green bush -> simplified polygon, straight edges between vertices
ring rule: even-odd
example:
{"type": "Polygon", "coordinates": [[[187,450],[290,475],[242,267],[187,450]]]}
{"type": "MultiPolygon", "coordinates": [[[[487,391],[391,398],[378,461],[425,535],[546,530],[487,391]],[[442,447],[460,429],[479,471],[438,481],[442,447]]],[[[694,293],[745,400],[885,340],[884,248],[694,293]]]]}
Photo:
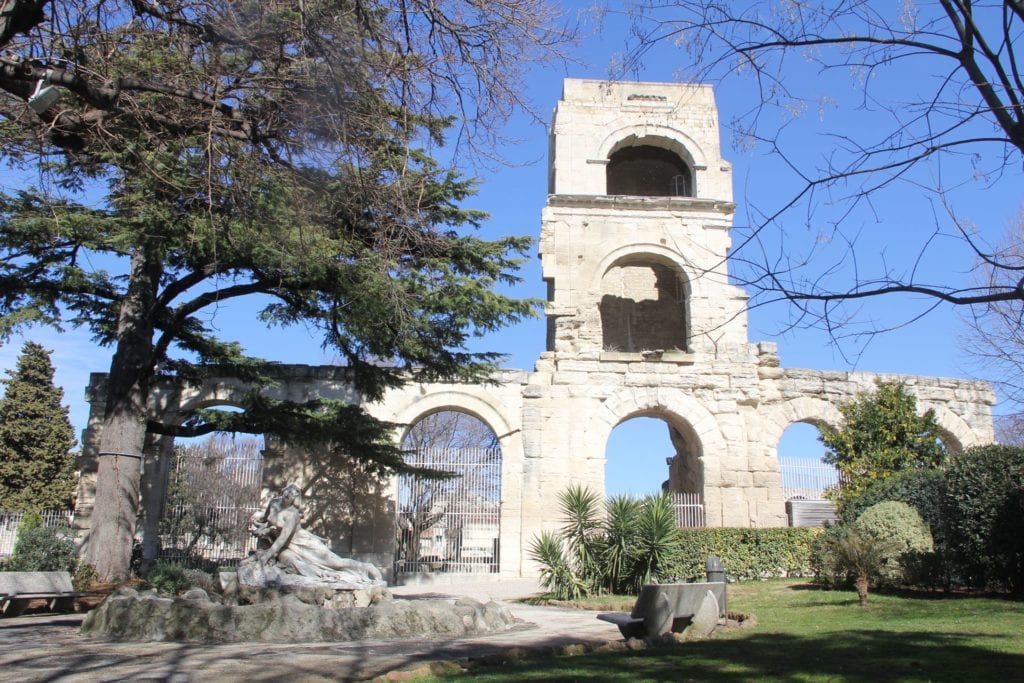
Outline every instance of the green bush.
{"type": "Polygon", "coordinates": [[[706,581],[706,561],[712,553],[720,558],[725,568],[727,580],[734,581],[783,576],[811,576],[811,543],[822,529],[810,528],[717,528],[677,529],[670,497],[662,494],[638,500],[620,496],[606,500],[603,521],[596,511],[596,496],[579,487],[570,487],[558,497],[565,523],[558,533],[545,532],[532,540],[530,557],[541,565],[541,584],[561,599],[573,599],[601,591],[635,594],[645,582],[706,581]]]}
{"type": "Polygon", "coordinates": [[[702,581],[706,579],[706,560],[712,553],[722,560],[728,581],[739,581],[782,576],[808,576],[812,574],[811,549],[813,539],[821,533],[821,528],[784,528],[708,528],[680,529],[680,546],[679,557],[671,568],[666,568],[664,572],[667,578],[679,581],[702,581]]]}
{"type": "Polygon", "coordinates": [[[960,573],[960,579],[969,585],[979,588],[1024,592],[1024,447],[991,445],[969,449],[953,458],[946,472],[946,500],[945,513],[948,532],[947,542],[960,573]]]}
{"type": "Polygon", "coordinates": [[[836,546],[848,534],[849,528],[846,524],[828,526],[824,531],[814,538],[811,544],[810,565],[817,584],[829,587],[844,587],[851,584],[853,579],[840,565],[834,550],[836,546]]]}
{"type": "Polygon", "coordinates": [[[931,469],[915,469],[900,471],[871,485],[860,495],[848,500],[842,512],[841,521],[846,524],[853,523],[867,508],[884,501],[896,501],[904,503],[915,509],[927,525],[936,544],[941,544],[943,536],[943,511],[945,491],[945,478],[943,470],[931,469]]]}
{"type": "Polygon", "coordinates": [[[93,566],[83,561],[79,561],[76,566],[72,578],[74,588],[78,591],[87,591],[92,583],[97,577],[97,572],[93,566]]]}
{"type": "Polygon", "coordinates": [[[73,531],[65,526],[57,527],[43,527],[41,518],[33,519],[39,515],[27,515],[18,529],[17,539],[11,556],[3,568],[7,571],[74,571],[77,560],[73,540],[73,531]]]}
{"type": "Polygon", "coordinates": [[[903,557],[908,553],[920,554],[932,552],[934,548],[933,539],[926,524],[916,510],[905,503],[894,501],[884,501],[870,507],[862,513],[851,526],[853,530],[872,537],[882,542],[886,548],[890,549],[878,571],[879,577],[886,582],[907,582],[903,557]]]}
{"type": "Polygon", "coordinates": [[[194,587],[201,588],[210,594],[219,592],[218,582],[214,576],[202,570],[187,568],[180,565],[167,562],[156,562],[145,577],[146,584],[160,593],[169,596],[176,596],[194,587]]]}
{"type": "Polygon", "coordinates": [[[179,565],[165,562],[156,562],[145,577],[146,584],[163,595],[175,596],[187,590],[190,586],[189,579],[186,574],[185,568],[179,565]]]}

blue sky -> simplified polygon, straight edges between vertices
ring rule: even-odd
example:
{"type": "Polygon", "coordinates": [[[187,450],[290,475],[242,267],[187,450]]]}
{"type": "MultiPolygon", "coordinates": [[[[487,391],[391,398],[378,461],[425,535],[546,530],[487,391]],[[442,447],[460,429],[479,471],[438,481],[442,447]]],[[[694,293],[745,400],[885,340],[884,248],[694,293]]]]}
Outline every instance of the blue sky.
{"type": "MultiPolygon", "coordinates": [[[[783,304],[773,304],[750,311],[750,341],[778,341],[783,366],[950,376],[982,376],[965,357],[960,337],[966,331],[955,309],[944,306],[908,326],[861,343],[849,340],[840,344],[823,331],[787,328],[791,311],[783,304]]],[[[482,235],[538,235],[541,211],[546,199],[546,126],[520,114],[510,124],[507,135],[517,141],[498,151],[510,162],[500,167],[466,168],[466,173],[480,177],[479,194],[466,204],[492,214],[482,235]]],[[[858,263],[863,269],[910,261],[934,226],[935,197],[927,191],[928,184],[941,181],[948,168],[924,168],[920,176],[895,185],[877,196],[873,206],[853,215],[851,222],[861,234],[858,263]]],[[[754,92],[750,81],[733,77],[717,88],[724,156],[733,164],[738,226],[746,223],[753,206],[764,207],[793,194],[794,177],[764,147],[736,148],[727,124],[749,108],[754,92]]],[[[73,423],[79,431],[86,423],[84,392],[89,372],[107,370],[110,351],[94,347],[86,332],[36,329],[0,347],[0,368],[12,368],[23,338],[34,339],[53,351],[58,383],[63,387],[73,423]]],[[[664,428],[652,420],[624,424],[614,432],[609,449],[609,493],[625,490],[640,492],[656,489],[666,475],[665,456],[671,454],[664,428]]],[[[559,97],[563,77],[604,78],[609,64],[625,46],[626,26],[622,18],[608,16],[601,35],[582,9],[583,44],[575,56],[583,63],[531,71],[527,76],[528,96],[546,122],[559,97]]],[[[215,321],[227,337],[239,339],[250,353],[285,362],[318,364],[332,361],[331,353],[321,350],[318,339],[302,328],[268,330],[254,319],[254,306],[242,304],[218,309],[215,321]]],[[[832,143],[823,132],[877,125],[870,113],[856,110],[856,89],[841,74],[828,88],[828,106],[795,118],[784,130],[793,155],[810,163],[825,154],[832,143]]],[[[995,184],[980,176],[950,195],[958,211],[970,217],[990,239],[997,239],[1020,204],[1020,169],[1012,169],[995,184]]],[[[487,336],[476,347],[507,353],[509,367],[530,369],[544,346],[544,321],[538,318],[487,336]]],[[[857,311],[857,320],[881,323],[912,319],[930,303],[908,296],[866,302],[857,311]]],[[[637,79],[652,81],[685,80],[686,54],[666,44],[650,53],[637,79]]],[[[922,265],[944,279],[962,279],[973,264],[948,241],[937,240],[922,265]]],[[[766,235],[770,249],[824,242],[826,216],[794,215],[785,246],[766,235]]],[[[535,252],[522,270],[523,284],[511,290],[519,296],[544,298],[545,293],[535,252]]],[[[798,436],[786,439],[779,450],[815,458],[822,453],[810,430],[797,428],[798,436]]],[[[898,99],[902,84],[881,84],[880,92],[898,99]]],[[[928,88],[932,74],[921,72],[919,84],[928,88]]],[[[795,79],[808,66],[794,66],[795,79]]],[[[742,235],[742,227],[734,231],[734,242],[742,235]]]]}

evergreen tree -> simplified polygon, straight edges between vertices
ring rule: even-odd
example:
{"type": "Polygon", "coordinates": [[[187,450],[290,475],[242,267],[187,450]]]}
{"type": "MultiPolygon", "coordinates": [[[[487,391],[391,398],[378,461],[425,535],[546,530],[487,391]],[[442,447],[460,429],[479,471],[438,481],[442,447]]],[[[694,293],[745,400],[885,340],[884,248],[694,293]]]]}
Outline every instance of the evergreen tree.
{"type": "Polygon", "coordinates": [[[844,501],[859,495],[873,483],[901,470],[938,467],[946,461],[946,451],[940,439],[939,427],[933,409],[918,415],[916,399],[901,382],[879,382],[874,393],[863,393],[855,400],[841,404],[838,408],[844,417],[844,423],[838,428],[822,425],[820,440],[828,449],[823,459],[837,468],[843,480],[839,488],[833,492],[833,497],[841,508],[844,501]]]}
{"type": "Polygon", "coordinates": [[[517,87],[523,63],[547,55],[560,36],[543,28],[551,14],[544,0],[517,0],[496,4],[328,0],[272,4],[257,0],[184,0],[165,4],[124,0],[73,0],[62,4],[13,0],[0,20],[0,153],[44,171],[47,191],[29,187],[0,198],[0,338],[27,323],[83,325],[112,351],[97,453],[97,487],[87,557],[103,581],[127,575],[139,501],[139,466],[147,433],[192,437],[216,431],[270,434],[325,454],[357,459],[375,473],[407,470],[390,425],[375,419],[360,406],[406,382],[484,378],[499,356],[467,351],[468,339],[531,314],[536,303],[503,296],[495,288],[516,281],[515,271],[530,243],[529,238],[480,239],[472,234],[484,216],[461,206],[473,184],[431,158],[430,149],[454,150],[442,134],[460,117],[458,144],[494,123],[520,103],[517,87]],[[250,356],[213,321],[219,306],[242,297],[257,299],[267,325],[313,328],[342,359],[361,401],[293,403],[267,400],[258,390],[275,382],[275,365],[250,356]],[[212,375],[239,378],[255,388],[241,413],[205,409],[172,424],[148,411],[150,389],[162,383],[197,382],[212,375]]]}
{"type": "Polygon", "coordinates": [[[62,405],[63,391],[53,383],[54,371],[49,354],[40,344],[26,342],[18,359],[16,369],[9,378],[1,381],[7,386],[4,396],[0,401],[0,510],[35,511],[70,507],[75,486],[74,459],[70,451],[75,445],[74,431],[68,417],[68,408],[62,405]]]}

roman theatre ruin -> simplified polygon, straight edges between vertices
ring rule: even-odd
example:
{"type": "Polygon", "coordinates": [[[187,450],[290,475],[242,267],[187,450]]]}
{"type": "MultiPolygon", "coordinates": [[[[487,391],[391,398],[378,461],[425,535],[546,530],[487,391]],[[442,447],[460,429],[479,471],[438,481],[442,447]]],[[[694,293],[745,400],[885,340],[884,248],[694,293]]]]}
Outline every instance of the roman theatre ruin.
{"type": "MultiPolygon", "coordinates": [[[[987,383],[959,379],[781,368],[775,343],[748,341],[746,292],[728,282],[728,255],[734,210],[731,165],[721,157],[717,108],[711,86],[568,79],[555,111],[550,133],[548,199],[542,215],[539,250],[547,292],[547,345],[532,371],[503,370],[491,385],[439,384],[405,386],[366,408],[376,417],[408,426],[437,411],[459,411],[480,419],[493,430],[501,449],[465,471],[459,500],[441,501],[438,485],[380,481],[356,471],[320,468],[315,454],[267,441],[261,475],[264,492],[294,481],[304,488],[313,530],[329,539],[334,550],[410,576],[455,574],[481,567],[495,577],[535,576],[527,548],[541,530],[558,528],[556,496],[571,483],[605,491],[605,450],[611,431],[636,415],[658,417],[667,424],[675,454],[667,459],[666,489],[698,500],[704,526],[762,527],[788,524],[777,450],[782,431],[795,422],[838,425],[837,404],[874,387],[877,379],[899,379],[916,395],[921,409],[934,408],[947,446],[954,451],[992,441],[992,390],[987,383]]],[[[300,401],[324,397],[361,401],[340,367],[282,365],[273,395],[300,401]]],[[[144,461],[143,502],[147,553],[155,552],[174,440],[154,440],[144,461]]],[[[237,403],[248,387],[227,379],[196,387],[161,387],[153,392],[152,409],[183,416],[194,408],[237,403]]],[[[95,374],[89,391],[93,414],[84,440],[77,520],[87,540],[104,376],[95,374]]]]}

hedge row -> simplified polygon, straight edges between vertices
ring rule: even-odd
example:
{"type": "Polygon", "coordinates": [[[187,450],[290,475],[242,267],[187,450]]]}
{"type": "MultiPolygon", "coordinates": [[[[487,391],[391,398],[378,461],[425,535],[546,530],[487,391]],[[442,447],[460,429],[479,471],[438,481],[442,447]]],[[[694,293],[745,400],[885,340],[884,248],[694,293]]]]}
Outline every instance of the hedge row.
{"type": "Polygon", "coordinates": [[[713,554],[718,556],[725,568],[727,581],[739,581],[774,577],[811,576],[811,549],[813,541],[822,530],[815,528],[699,528],[681,530],[681,550],[672,566],[665,568],[664,575],[670,575],[679,581],[702,581],[706,579],[706,559],[713,554]]]}

